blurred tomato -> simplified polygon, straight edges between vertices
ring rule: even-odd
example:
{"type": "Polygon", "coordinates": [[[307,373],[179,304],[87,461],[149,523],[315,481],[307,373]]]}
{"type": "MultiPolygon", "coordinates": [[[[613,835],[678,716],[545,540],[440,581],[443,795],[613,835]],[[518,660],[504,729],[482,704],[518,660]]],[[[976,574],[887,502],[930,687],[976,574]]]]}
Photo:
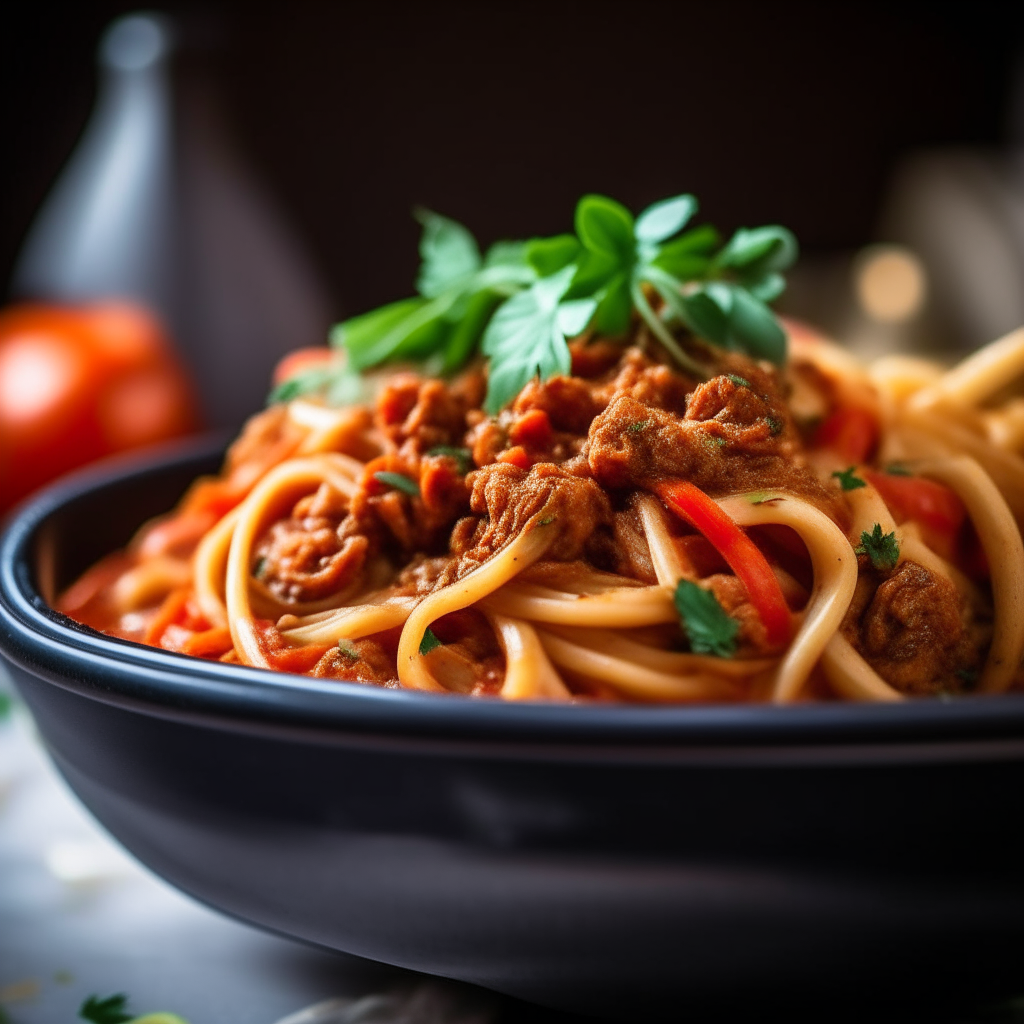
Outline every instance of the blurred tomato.
{"type": "Polygon", "coordinates": [[[178,436],[194,430],[198,424],[191,384],[156,321],[143,310],[124,303],[103,303],[84,306],[19,305],[0,312],[0,514],[38,487],[65,472],[101,456],[178,436]]]}

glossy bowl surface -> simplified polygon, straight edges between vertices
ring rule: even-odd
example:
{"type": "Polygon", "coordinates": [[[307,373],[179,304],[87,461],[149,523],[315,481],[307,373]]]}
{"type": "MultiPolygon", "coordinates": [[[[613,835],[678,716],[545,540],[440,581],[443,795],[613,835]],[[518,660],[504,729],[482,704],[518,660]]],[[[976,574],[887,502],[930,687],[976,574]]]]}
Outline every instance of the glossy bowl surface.
{"type": "Polygon", "coordinates": [[[125,542],[142,521],[169,508],[196,475],[217,470],[221,446],[169,450],[145,462],[120,460],[57,485],[19,511],[0,542],[0,647],[59,769],[95,816],[142,861],[181,889],[236,917],[296,938],[408,968],[458,978],[553,1006],[622,1018],[675,1019],[681,1008],[728,1014],[745,1004],[778,1001],[794,1011],[879,996],[913,1005],[1008,993],[1024,982],[1024,696],[868,705],[608,707],[516,704],[380,689],[211,663],[102,636],[52,611],[46,600],[96,559],[125,542]]]}

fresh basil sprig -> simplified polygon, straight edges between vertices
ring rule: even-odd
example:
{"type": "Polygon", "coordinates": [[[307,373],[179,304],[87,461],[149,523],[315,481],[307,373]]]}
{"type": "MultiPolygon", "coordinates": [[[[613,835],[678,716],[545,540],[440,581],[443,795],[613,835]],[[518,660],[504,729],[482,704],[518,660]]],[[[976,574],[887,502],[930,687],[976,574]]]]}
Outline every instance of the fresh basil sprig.
{"type": "Polygon", "coordinates": [[[420,361],[427,372],[452,373],[480,348],[490,361],[486,411],[496,413],[536,375],[543,379],[570,372],[568,340],[591,328],[604,337],[625,337],[636,313],[681,367],[702,377],[706,370],[687,352],[672,330],[680,325],[709,342],[782,364],[786,351],[786,336],[767,305],[784,290],[782,272],[796,259],[797,242],[787,229],[777,226],[738,230],[723,247],[715,229],[707,225],[685,230],[698,208],[693,195],[679,195],[654,204],[635,218],[626,207],[603,195],[586,195],[577,203],[574,233],[520,242],[498,242],[482,255],[472,234],[457,222],[428,211],[416,212],[424,230],[420,244],[421,265],[416,284],[418,295],[349,319],[331,330],[331,344],[347,352],[346,366],[319,368],[278,386],[270,400],[283,401],[314,390],[334,404],[354,394],[355,373],[391,361],[420,361]],[[656,312],[648,297],[653,289],[664,305],[656,312]]]}

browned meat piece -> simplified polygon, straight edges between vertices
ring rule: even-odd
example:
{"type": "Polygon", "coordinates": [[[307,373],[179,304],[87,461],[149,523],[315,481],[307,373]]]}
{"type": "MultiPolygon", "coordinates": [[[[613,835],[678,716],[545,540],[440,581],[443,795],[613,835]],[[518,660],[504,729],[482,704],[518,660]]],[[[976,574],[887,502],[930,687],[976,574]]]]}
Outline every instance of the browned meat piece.
{"type": "Polygon", "coordinates": [[[636,348],[630,348],[624,354],[614,372],[606,382],[594,390],[602,410],[619,397],[626,396],[653,408],[669,411],[682,415],[686,407],[687,394],[692,390],[696,382],[665,365],[656,363],[636,348]]]}
{"type": "Polygon", "coordinates": [[[356,535],[340,540],[337,533],[338,518],[329,514],[337,508],[338,495],[321,497],[321,493],[332,491],[324,484],[313,499],[303,499],[295,509],[291,518],[274,523],[256,546],[254,573],[272,593],[285,600],[299,602],[314,601],[337,593],[354,581],[363,568],[368,548],[366,536],[356,535]]]}
{"type": "Polygon", "coordinates": [[[842,627],[844,634],[881,677],[903,693],[926,694],[942,690],[963,689],[964,681],[958,674],[975,669],[978,655],[965,628],[963,603],[956,589],[949,581],[912,561],[905,561],[885,580],[869,569],[859,580],[857,592],[842,627]]]}
{"type": "Polygon", "coordinates": [[[748,598],[746,588],[736,576],[729,574],[715,574],[705,578],[704,583],[710,588],[724,611],[739,623],[737,642],[743,653],[751,655],[760,655],[778,653],[778,648],[772,648],[767,641],[766,630],[760,617],[748,598]]]}
{"type": "Polygon", "coordinates": [[[553,520],[546,528],[557,531],[552,546],[545,557],[566,562],[586,554],[594,564],[607,564],[610,555],[612,512],[608,497],[591,478],[576,475],[550,463],[539,463],[527,471],[509,464],[497,463],[471,474],[472,488],[471,509],[479,517],[471,537],[464,525],[459,532],[460,544],[465,545],[459,558],[439,577],[437,587],[445,586],[467,574],[516,537],[531,518],[542,510],[553,520]]]}
{"type": "Polygon", "coordinates": [[[398,683],[395,662],[397,642],[391,631],[373,638],[342,642],[325,653],[315,667],[312,674],[318,677],[396,687],[398,683]]]}
{"type": "Polygon", "coordinates": [[[229,448],[225,459],[224,474],[241,490],[249,489],[267,470],[292,455],[306,433],[305,429],[294,424],[287,415],[287,405],[276,404],[248,420],[241,434],[229,448]]]}
{"type": "Polygon", "coordinates": [[[800,495],[820,508],[844,528],[848,520],[848,511],[838,492],[825,487],[799,459],[795,435],[785,429],[785,412],[747,388],[720,376],[696,389],[690,400],[690,409],[685,419],[621,396],[593,421],[584,451],[595,480],[609,488],[637,488],[667,476],[687,479],[712,495],[776,488],[800,495]],[[709,412],[712,418],[697,418],[709,412]]]}
{"type": "Polygon", "coordinates": [[[591,421],[603,406],[595,397],[591,386],[585,381],[575,377],[557,376],[542,383],[536,378],[525,386],[513,403],[513,414],[520,415],[532,409],[540,409],[548,415],[552,427],[556,430],[582,435],[586,434],[591,421]]]}
{"type": "Polygon", "coordinates": [[[377,401],[376,420],[379,427],[394,444],[410,457],[424,454],[436,446],[460,446],[466,430],[466,413],[482,400],[482,374],[469,372],[450,385],[438,380],[425,380],[413,374],[401,374],[385,387],[377,401]]]}

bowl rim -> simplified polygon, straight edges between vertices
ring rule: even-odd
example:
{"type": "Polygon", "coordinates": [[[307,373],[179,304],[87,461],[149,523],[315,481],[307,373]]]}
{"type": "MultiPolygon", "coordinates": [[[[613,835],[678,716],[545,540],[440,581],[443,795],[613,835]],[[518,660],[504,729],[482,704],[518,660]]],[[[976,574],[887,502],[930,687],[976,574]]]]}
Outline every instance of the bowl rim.
{"type": "Polygon", "coordinates": [[[810,702],[783,706],[743,704],[613,705],[499,701],[385,688],[212,662],[109,637],[79,624],[48,607],[36,586],[31,561],[35,537],[50,517],[83,496],[132,481],[139,481],[213,458],[224,451],[225,437],[217,434],[105,460],[61,479],[22,504],[9,518],[0,539],[0,651],[21,668],[49,682],[100,701],[163,717],[181,717],[250,728],[296,727],[317,732],[523,744],[647,748],[806,748],[957,744],[1016,751],[1024,737],[1024,694],[961,697],[951,700],[920,698],[896,704],[810,702]]]}

